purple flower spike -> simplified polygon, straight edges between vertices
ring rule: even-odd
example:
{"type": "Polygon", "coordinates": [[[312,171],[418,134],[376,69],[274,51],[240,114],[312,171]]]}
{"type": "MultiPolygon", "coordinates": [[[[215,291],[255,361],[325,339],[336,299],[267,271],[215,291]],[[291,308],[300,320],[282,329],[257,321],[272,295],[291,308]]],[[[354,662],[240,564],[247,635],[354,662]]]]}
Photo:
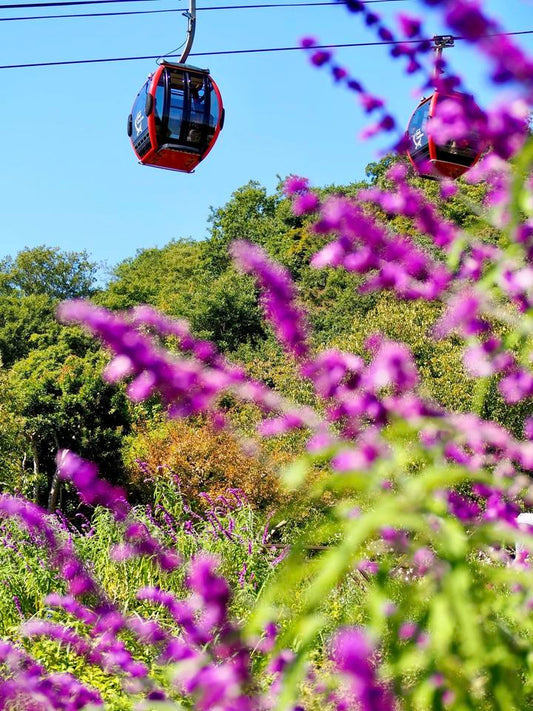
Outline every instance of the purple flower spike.
{"type": "Polygon", "coordinates": [[[420,18],[409,15],[404,13],[400,13],[397,18],[400,25],[401,30],[405,37],[411,39],[415,37],[419,36],[421,27],[421,22],[420,18]]]}
{"type": "Polygon", "coordinates": [[[357,704],[357,708],[366,711],[395,711],[395,702],[391,694],[382,683],[378,680],[372,658],[374,653],[374,647],[369,641],[365,631],[361,628],[346,628],[337,633],[333,641],[331,655],[333,660],[340,671],[347,675],[351,683],[351,688],[357,704]]]}
{"type": "Polygon", "coordinates": [[[263,249],[244,241],[238,241],[233,243],[231,250],[234,259],[241,270],[254,276],[262,292],[262,298],[265,315],[272,324],[280,341],[288,352],[298,359],[304,359],[308,356],[309,348],[307,341],[308,326],[304,312],[295,304],[296,296],[295,287],[287,270],[271,261],[263,249]]]}
{"type": "Polygon", "coordinates": [[[363,376],[363,385],[370,390],[376,391],[386,387],[391,387],[398,392],[405,392],[415,387],[418,383],[418,375],[413,356],[408,347],[402,344],[390,341],[384,341],[363,376]]]}
{"type": "Polygon", "coordinates": [[[322,66],[330,61],[331,57],[331,53],[326,51],[317,51],[312,54],[311,59],[312,64],[318,67],[322,66]]]}
{"type": "Polygon", "coordinates": [[[307,178],[296,176],[289,176],[286,180],[283,188],[285,194],[289,197],[301,193],[307,193],[309,189],[309,182],[307,178]]]}
{"type": "Polygon", "coordinates": [[[118,521],[124,520],[130,510],[125,491],[121,488],[112,486],[98,477],[98,469],[96,465],[78,456],[69,450],[61,450],[57,456],[57,464],[60,477],[72,482],[77,489],[83,502],[93,506],[102,505],[109,509],[118,521]]]}
{"type": "Polygon", "coordinates": [[[301,46],[305,49],[309,49],[317,45],[318,44],[318,40],[316,38],[312,37],[304,37],[300,42],[301,46]]]}
{"type": "Polygon", "coordinates": [[[311,192],[296,197],[293,203],[293,213],[298,216],[314,212],[318,209],[320,203],[317,195],[311,192]]]}
{"type": "Polygon", "coordinates": [[[430,570],[434,563],[435,557],[434,553],[429,549],[425,547],[417,549],[413,556],[413,561],[417,575],[424,576],[430,570]]]}
{"type": "Polygon", "coordinates": [[[464,523],[471,523],[479,517],[481,510],[479,505],[475,501],[467,499],[454,491],[449,491],[447,497],[450,513],[464,523]]]}
{"type": "Polygon", "coordinates": [[[450,301],[446,312],[437,323],[435,327],[435,335],[439,338],[447,336],[454,331],[458,331],[462,336],[480,335],[489,330],[489,326],[480,315],[483,303],[482,297],[470,289],[466,289],[461,293],[453,297],[450,301]]]}
{"type": "Polygon", "coordinates": [[[413,639],[416,635],[418,631],[418,627],[415,623],[411,622],[404,622],[400,627],[398,631],[398,635],[399,639],[403,641],[407,641],[413,639]]]}

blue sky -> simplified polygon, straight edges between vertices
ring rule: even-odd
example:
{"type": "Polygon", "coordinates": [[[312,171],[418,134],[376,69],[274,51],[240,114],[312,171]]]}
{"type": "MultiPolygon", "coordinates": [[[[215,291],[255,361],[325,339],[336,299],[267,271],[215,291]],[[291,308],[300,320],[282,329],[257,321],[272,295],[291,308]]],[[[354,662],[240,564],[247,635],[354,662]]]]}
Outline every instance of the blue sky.
{"type": "MultiPolygon", "coordinates": [[[[41,243],[67,250],[87,250],[94,259],[111,267],[144,247],[160,246],[180,237],[204,238],[207,234],[209,209],[223,205],[238,187],[254,179],[273,191],[279,177],[294,173],[307,176],[314,185],[343,184],[363,177],[365,165],[374,159],[384,143],[360,141],[358,137],[366,122],[352,94],[333,85],[329,75],[310,66],[303,52],[190,57],[190,64],[209,67],[221,90],[226,108],[226,125],[210,156],[190,175],[138,166],[126,134],[126,120],[137,91],[156,64],[151,60],[43,68],[1,70],[3,88],[2,219],[1,257],[41,243]]],[[[186,20],[178,13],[118,17],[1,22],[0,64],[159,54],[174,50],[185,38],[186,20]]],[[[196,38],[192,53],[264,47],[295,46],[303,35],[316,36],[323,44],[373,41],[376,37],[341,6],[199,11],[196,38]]],[[[417,80],[404,77],[400,63],[389,60],[386,46],[338,50],[337,59],[369,88],[386,99],[395,116],[406,123],[417,101],[417,80]]],[[[455,67],[468,75],[468,84],[483,105],[490,103],[496,96],[483,78],[486,68],[481,59],[459,43],[450,58],[455,67]]],[[[45,14],[174,8],[186,9],[186,1],[161,0],[145,3],[22,10],[0,10],[0,17],[45,14]]],[[[509,31],[533,29],[532,0],[493,0],[486,4],[509,31]]],[[[426,14],[430,33],[446,31],[417,0],[373,5],[374,10],[389,18],[397,11],[426,14]]],[[[242,2],[198,0],[198,8],[242,2]]],[[[518,39],[533,52],[533,34],[518,39]]]]}

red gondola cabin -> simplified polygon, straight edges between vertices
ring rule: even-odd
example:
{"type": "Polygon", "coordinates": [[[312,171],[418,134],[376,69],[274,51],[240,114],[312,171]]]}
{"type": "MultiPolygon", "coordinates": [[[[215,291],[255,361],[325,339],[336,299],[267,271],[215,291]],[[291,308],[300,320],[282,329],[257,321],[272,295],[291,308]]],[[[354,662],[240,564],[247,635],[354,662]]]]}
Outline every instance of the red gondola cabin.
{"type": "Polygon", "coordinates": [[[410,161],[422,176],[430,178],[446,177],[456,179],[470,169],[478,160],[481,154],[478,135],[473,132],[465,139],[449,141],[443,144],[437,143],[433,137],[428,135],[427,128],[428,121],[434,116],[439,103],[445,101],[454,101],[463,102],[467,100],[472,101],[471,97],[460,93],[446,94],[436,91],[429,97],[423,99],[415,110],[410,120],[407,131],[409,140],[408,156],[410,161]]]}
{"type": "Polygon", "coordinates": [[[193,171],[211,150],[223,126],[224,112],[220,92],[208,71],[187,65],[163,62],[144,84],[136,98],[131,113],[128,118],[128,132],[134,150],[141,164],[189,173],[193,171]]]}

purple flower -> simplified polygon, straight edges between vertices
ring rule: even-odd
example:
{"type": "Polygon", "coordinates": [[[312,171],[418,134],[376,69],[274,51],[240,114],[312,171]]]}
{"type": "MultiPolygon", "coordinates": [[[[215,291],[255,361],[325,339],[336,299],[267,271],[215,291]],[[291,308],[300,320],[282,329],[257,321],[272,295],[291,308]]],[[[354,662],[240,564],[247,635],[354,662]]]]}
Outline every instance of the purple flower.
{"type": "Polygon", "coordinates": [[[470,40],[477,40],[491,32],[497,31],[498,27],[484,16],[480,8],[480,4],[474,0],[468,0],[468,3],[462,0],[458,2],[449,3],[445,18],[448,25],[459,34],[464,36],[470,40]]]}
{"type": "Polygon", "coordinates": [[[410,39],[419,36],[421,27],[421,22],[420,18],[409,15],[405,13],[399,13],[397,17],[401,30],[405,37],[410,39]]]}
{"type": "Polygon", "coordinates": [[[394,711],[395,702],[390,692],[377,677],[375,668],[372,658],[375,650],[363,629],[355,627],[353,628],[345,628],[337,633],[332,643],[331,656],[338,669],[346,675],[350,681],[351,689],[359,708],[365,711],[394,711]]]}
{"type": "Polygon", "coordinates": [[[533,395],[533,375],[528,371],[517,368],[501,380],[498,386],[501,393],[507,403],[513,404],[530,397],[533,395]]]}
{"type": "Polygon", "coordinates": [[[357,564],[357,568],[360,572],[365,573],[370,575],[374,575],[378,572],[379,568],[377,561],[366,560],[362,560],[357,564]]]}
{"type": "Polygon", "coordinates": [[[100,479],[98,475],[98,467],[93,463],[83,459],[69,450],[61,450],[57,456],[58,471],[61,478],[71,481],[77,489],[83,502],[94,506],[101,505],[107,507],[113,514],[117,521],[124,520],[130,510],[125,491],[119,487],[115,487],[100,479]]]}
{"type": "Polygon", "coordinates": [[[483,300],[481,296],[470,289],[466,289],[461,293],[453,297],[450,301],[446,312],[437,323],[434,330],[437,337],[441,338],[448,335],[452,332],[457,330],[462,336],[480,335],[486,332],[489,328],[488,324],[480,315],[483,300]]]}
{"type": "Polygon", "coordinates": [[[316,38],[312,37],[303,37],[300,43],[303,48],[308,49],[313,47],[317,45],[318,44],[318,40],[316,38]]]}
{"type": "Polygon", "coordinates": [[[327,51],[322,51],[321,50],[314,52],[311,56],[311,63],[318,67],[322,66],[330,61],[331,57],[331,53],[327,51]]]}
{"type": "Polygon", "coordinates": [[[362,378],[362,385],[372,391],[377,391],[383,388],[391,387],[397,392],[404,392],[413,388],[418,384],[418,375],[413,356],[407,346],[396,342],[383,340],[371,363],[365,371],[362,378]]]}
{"type": "Polygon", "coordinates": [[[300,193],[305,195],[309,190],[309,182],[307,178],[306,178],[293,175],[288,177],[285,181],[283,189],[285,194],[289,197],[300,193]]]}
{"type": "Polygon", "coordinates": [[[450,513],[464,523],[471,523],[479,517],[481,510],[479,506],[475,501],[467,499],[456,492],[450,489],[447,494],[447,499],[450,513]]]}
{"type": "Polygon", "coordinates": [[[307,193],[297,196],[293,203],[293,211],[295,215],[299,216],[313,212],[317,210],[319,206],[319,201],[318,196],[311,192],[307,192],[307,193]]]}
{"type": "Polygon", "coordinates": [[[233,243],[231,250],[234,259],[241,270],[254,276],[262,292],[263,306],[266,316],[271,322],[280,341],[289,352],[298,359],[303,359],[307,357],[309,349],[307,342],[307,335],[308,327],[304,312],[296,305],[296,293],[294,285],[287,270],[272,262],[261,248],[244,241],[238,241],[233,243]]]}
{"type": "Polygon", "coordinates": [[[357,447],[347,449],[334,456],[331,463],[335,471],[342,473],[356,471],[366,471],[378,458],[383,453],[385,445],[374,432],[368,430],[364,432],[364,437],[361,437],[357,447]]]}
{"type": "Polygon", "coordinates": [[[430,570],[434,563],[435,557],[433,552],[429,548],[423,547],[418,549],[417,549],[413,555],[413,562],[417,575],[423,576],[430,570]]]}
{"type": "Polygon", "coordinates": [[[398,638],[403,641],[411,640],[417,635],[418,631],[418,627],[415,623],[411,622],[404,622],[400,627],[398,631],[398,638]]]}

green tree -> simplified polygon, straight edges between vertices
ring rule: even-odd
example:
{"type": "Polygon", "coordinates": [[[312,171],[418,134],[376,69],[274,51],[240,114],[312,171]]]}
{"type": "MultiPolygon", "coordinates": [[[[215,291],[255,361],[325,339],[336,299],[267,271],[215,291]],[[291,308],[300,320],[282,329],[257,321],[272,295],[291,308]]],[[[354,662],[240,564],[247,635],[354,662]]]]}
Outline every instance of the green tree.
{"type": "Polygon", "coordinates": [[[60,328],[54,316],[56,302],[45,294],[36,294],[24,295],[16,293],[0,294],[0,363],[5,367],[11,367],[18,359],[26,357],[32,349],[54,343],[58,336],[60,328]]]}
{"type": "Polygon", "coordinates": [[[100,376],[106,358],[103,353],[95,348],[76,353],[71,346],[69,329],[64,329],[57,343],[31,351],[28,356],[17,361],[5,376],[6,387],[2,394],[3,408],[8,404],[11,416],[18,419],[23,437],[24,460],[33,472],[34,498],[54,509],[59,502],[60,488],[55,472],[55,454],[59,448],[71,448],[100,464],[106,477],[115,481],[121,477],[120,449],[122,436],[129,431],[130,421],[129,409],[122,389],[107,385],[100,376]]]}
{"type": "Polygon", "coordinates": [[[204,244],[181,240],[172,242],[162,248],[152,248],[139,251],[135,256],[118,265],[108,289],[100,294],[97,300],[108,308],[127,309],[141,303],[151,304],[169,315],[189,320],[195,332],[202,337],[212,339],[222,350],[232,350],[241,343],[254,342],[263,337],[264,329],[255,291],[252,280],[239,274],[231,266],[219,275],[215,275],[206,269],[201,257],[204,244]]]}
{"type": "Polygon", "coordinates": [[[97,265],[89,260],[86,252],[63,252],[57,248],[41,247],[26,249],[17,254],[15,258],[8,257],[0,262],[0,363],[5,367],[11,367],[18,359],[26,357],[32,349],[47,346],[56,342],[60,328],[55,319],[55,309],[59,300],[70,298],[84,298],[94,295],[97,265]]]}
{"type": "Polygon", "coordinates": [[[233,193],[227,204],[220,208],[211,210],[209,220],[211,224],[210,236],[202,245],[202,255],[205,268],[215,276],[222,274],[229,266],[231,262],[229,248],[232,242],[239,239],[245,239],[271,249],[276,239],[285,235],[286,226],[277,214],[277,209],[282,198],[279,192],[270,196],[266,189],[255,181],[251,181],[233,193]]]}
{"type": "Polygon", "coordinates": [[[183,317],[190,317],[195,308],[197,285],[203,279],[200,256],[200,244],[187,240],[173,241],[161,248],[148,248],[137,251],[136,255],[123,261],[114,269],[107,289],[98,296],[97,300],[108,308],[117,309],[126,309],[141,303],[150,304],[166,312],[183,317]]]}
{"type": "Polygon", "coordinates": [[[43,246],[22,250],[14,259],[9,257],[0,262],[0,290],[5,293],[14,292],[24,295],[45,295],[57,300],[88,297],[94,294],[98,266],[89,259],[87,252],[65,252],[56,247],[43,246]]]}

